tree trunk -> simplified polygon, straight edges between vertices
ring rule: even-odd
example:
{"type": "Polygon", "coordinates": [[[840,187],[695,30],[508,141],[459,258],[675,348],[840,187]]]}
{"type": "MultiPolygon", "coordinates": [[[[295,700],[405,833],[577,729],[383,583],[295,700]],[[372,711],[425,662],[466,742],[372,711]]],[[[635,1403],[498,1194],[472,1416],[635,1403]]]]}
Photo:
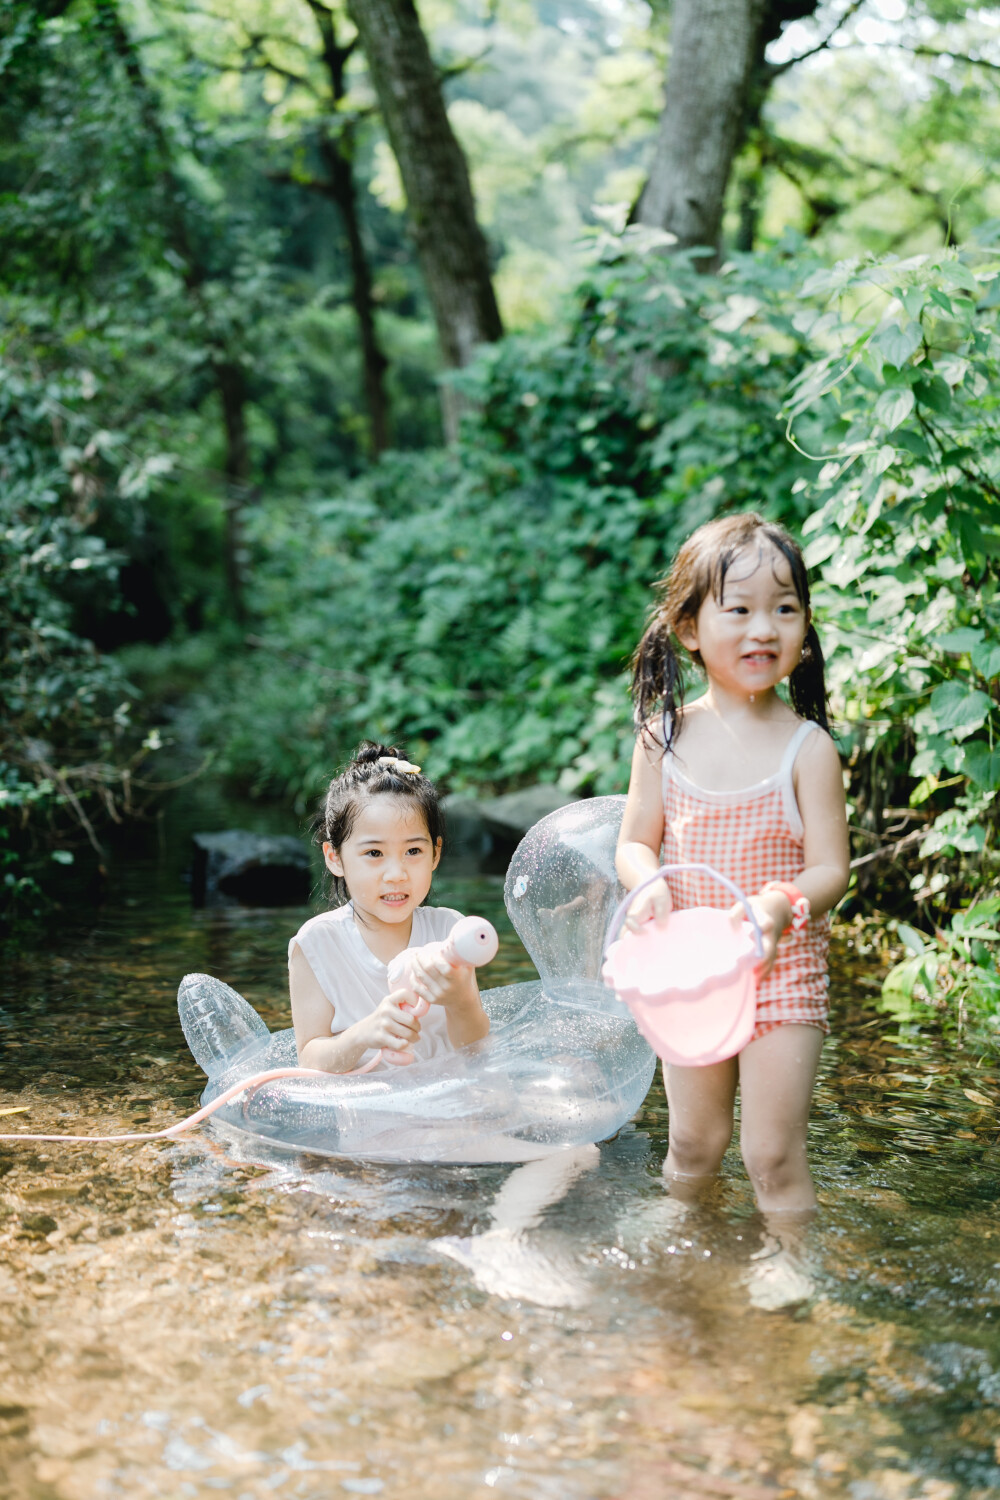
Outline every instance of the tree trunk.
{"type": "MultiPolygon", "coordinates": [[[[327,174],[328,195],[337,207],[344,229],[351,269],[351,299],[357,320],[362,354],[365,400],[369,418],[372,455],[377,458],[389,446],[389,406],[384,377],[389,364],[378,341],[371,273],[361,234],[353,167],[354,131],[349,121],[341,119],[337,135],[323,134],[320,147],[327,174]]],[[[356,44],[340,45],[334,15],[321,0],[307,0],[320,32],[324,65],[327,70],[335,113],[346,96],[346,66],[356,44]]]]}
{"type": "Polygon", "coordinates": [[[764,174],[760,150],[745,153],[739,165],[738,190],[738,224],[735,247],[739,252],[752,252],[756,243],[764,192],[764,174]]]}
{"type": "Polygon", "coordinates": [[[665,106],[661,118],[652,168],[634,213],[637,222],[666,230],[676,236],[679,248],[706,247],[714,253],[703,263],[706,267],[717,260],[724,199],[734,157],[741,141],[767,0],[674,0],[665,106]]]}
{"type": "Polygon", "coordinates": [[[371,273],[361,236],[352,163],[345,151],[343,142],[324,137],[321,147],[328,175],[331,200],[337,205],[343,224],[351,268],[351,299],[357,321],[362,354],[365,397],[369,417],[372,456],[379,457],[389,446],[389,404],[384,382],[388,361],[379,343],[376,325],[371,273]]]}
{"type": "Polygon", "coordinates": [[[771,43],[778,39],[785,25],[815,14],[820,0],[766,0],[746,97],[741,135],[737,145],[738,150],[751,143],[751,151],[743,153],[751,159],[743,161],[739,192],[739,225],[736,242],[736,249],[748,252],[754,249],[765,196],[764,149],[767,133],[763,120],[763,107],[775,77],[780,70],[766,63],[766,50],[771,43]]]}
{"type": "MultiPolygon", "coordinates": [[[[349,0],[349,10],[361,39],[389,139],[400,169],[414,237],[435,319],[443,360],[453,369],[468,364],[477,345],[498,339],[503,331],[491,281],[487,244],[477,221],[466,160],[448,120],[437,74],[412,0],[349,0]]],[[[454,437],[458,413],[447,389],[443,396],[446,434],[454,437]]]]}
{"type": "Polygon", "coordinates": [[[242,537],[242,507],[250,491],[249,452],[246,439],[247,387],[243,369],[234,359],[225,337],[218,333],[203,294],[205,271],[189,231],[185,210],[186,194],[175,170],[170,140],[161,120],[159,100],[146,79],[137,50],[123,20],[117,0],[96,0],[95,10],[123,66],[138,103],[143,124],[154,147],[163,191],[164,223],[167,239],[183,262],[182,276],[187,291],[205,320],[210,364],[220,396],[226,439],[224,513],[225,517],[223,562],[233,613],[240,623],[245,620],[245,596],[242,537]]]}

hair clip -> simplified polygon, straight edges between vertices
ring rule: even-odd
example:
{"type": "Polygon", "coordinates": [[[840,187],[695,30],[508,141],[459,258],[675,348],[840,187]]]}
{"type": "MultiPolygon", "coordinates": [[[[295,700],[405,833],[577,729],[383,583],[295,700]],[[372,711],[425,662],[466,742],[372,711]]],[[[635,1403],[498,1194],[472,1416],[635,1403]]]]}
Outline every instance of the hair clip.
{"type": "Polygon", "coordinates": [[[378,758],[377,764],[385,768],[394,770],[404,775],[416,775],[420,773],[421,767],[406,760],[395,756],[383,756],[378,758]]]}

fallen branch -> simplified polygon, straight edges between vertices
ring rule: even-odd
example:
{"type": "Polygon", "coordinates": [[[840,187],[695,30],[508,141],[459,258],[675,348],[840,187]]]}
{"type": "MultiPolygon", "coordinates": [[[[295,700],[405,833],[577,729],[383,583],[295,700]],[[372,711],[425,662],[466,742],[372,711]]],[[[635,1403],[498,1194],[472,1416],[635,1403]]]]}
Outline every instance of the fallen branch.
{"type": "Polygon", "coordinates": [[[45,779],[51,780],[68,802],[98,857],[103,859],[105,852],[98,840],[95,831],[78,798],[63,775],[44,760],[38,759],[36,763],[45,779]]]}
{"type": "Polygon", "coordinates": [[[909,833],[900,839],[852,860],[850,864],[850,869],[856,869],[883,858],[892,858],[905,848],[914,845],[925,837],[927,831],[924,827],[909,833]]]}

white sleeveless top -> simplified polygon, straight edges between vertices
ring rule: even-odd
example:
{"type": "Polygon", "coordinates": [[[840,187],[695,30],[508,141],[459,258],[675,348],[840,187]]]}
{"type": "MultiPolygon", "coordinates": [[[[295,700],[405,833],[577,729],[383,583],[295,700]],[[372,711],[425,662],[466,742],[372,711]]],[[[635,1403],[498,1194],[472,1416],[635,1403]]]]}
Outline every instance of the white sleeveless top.
{"type": "MultiPolygon", "coordinates": [[[[288,949],[289,963],[297,943],[334,1012],[330,1028],[335,1035],[369,1016],[390,991],[386,966],[369,950],[356,926],[351,902],[338,908],[324,912],[308,920],[290,941],[288,949]]],[[[413,911],[409,948],[444,939],[462,915],[453,909],[421,906],[413,911]]],[[[455,1051],[448,1035],[444,1008],[434,1004],[420,1022],[421,1033],[412,1050],[418,1060],[426,1060],[455,1051]]],[[[367,1049],[358,1065],[374,1057],[374,1049],[367,1049]]]]}

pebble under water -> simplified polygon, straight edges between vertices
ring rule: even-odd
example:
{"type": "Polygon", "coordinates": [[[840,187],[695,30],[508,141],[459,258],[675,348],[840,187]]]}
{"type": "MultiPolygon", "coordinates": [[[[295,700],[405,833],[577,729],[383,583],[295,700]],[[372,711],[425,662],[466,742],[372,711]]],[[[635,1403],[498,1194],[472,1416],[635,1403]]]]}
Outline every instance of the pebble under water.
{"type": "MultiPolygon", "coordinates": [[[[834,1035],[825,1049],[810,1141],[822,1213],[807,1237],[817,1294],[781,1311],[760,1311],[749,1294],[766,1236],[735,1149],[710,1203],[678,1219],[660,1186],[668,1121],[659,1077],[639,1118],[613,1141],[549,1167],[376,1167],[289,1154],[247,1159],[217,1134],[125,1146],[0,1145],[0,1498],[8,1500],[95,1500],[130,1497],[320,1500],[349,1495],[472,1500],[505,1493],[528,1500],[671,1500],[692,1497],[970,1500],[1000,1493],[1000,1157],[994,1103],[1000,1094],[996,1056],[914,1033],[873,1011],[879,978],[841,930],[833,957],[834,1035]]],[[[55,935],[7,963],[0,990],[1,1088],[2,1130],[88,1132],[162,1128],[195,1107],[203,1083],[176,1022],[176,985],[187,970],[211,971],[240,989],[273,1027],[287,1025],[285,944],[307,913],[298,909],[191,911],[173,866],[146,860],[96,908],[63,910],[55,935]]],[[[533,977],[503,912],[500,877],[443,875],[431,899],[490,917],[503,935],[487,984],[533,977]]]]}

